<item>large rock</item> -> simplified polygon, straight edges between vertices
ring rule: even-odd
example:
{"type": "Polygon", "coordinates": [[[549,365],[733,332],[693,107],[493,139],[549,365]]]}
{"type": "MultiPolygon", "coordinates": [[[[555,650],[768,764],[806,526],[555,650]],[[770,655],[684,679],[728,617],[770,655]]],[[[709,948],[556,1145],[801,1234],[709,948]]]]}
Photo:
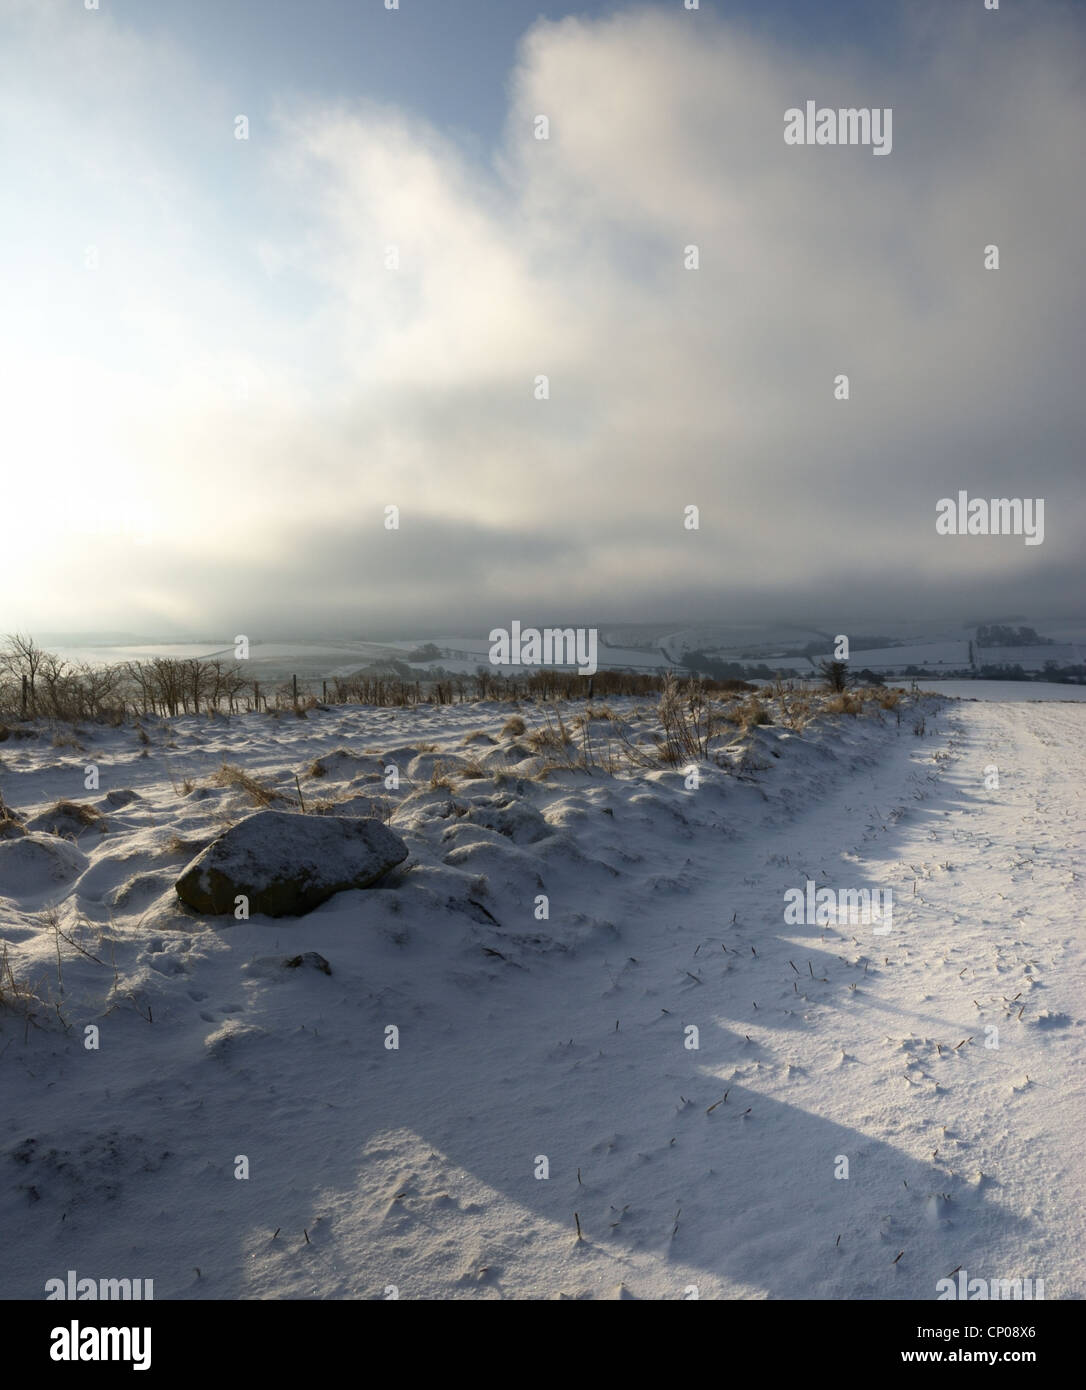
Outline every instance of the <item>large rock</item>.
{"type": "Polygon", "coordinates": [[[328,816],[315,817],[288,812],[265,810],[250,815],[210,843],[183,872],[175,885],[179,897],[186,905],[207,914],[234,913],[237,895],[248,898],[249,912],[276,917],[301,915],[314,909],[337,892],[368,887],[409,855],[403,840],[379,820],[328,816]]]}

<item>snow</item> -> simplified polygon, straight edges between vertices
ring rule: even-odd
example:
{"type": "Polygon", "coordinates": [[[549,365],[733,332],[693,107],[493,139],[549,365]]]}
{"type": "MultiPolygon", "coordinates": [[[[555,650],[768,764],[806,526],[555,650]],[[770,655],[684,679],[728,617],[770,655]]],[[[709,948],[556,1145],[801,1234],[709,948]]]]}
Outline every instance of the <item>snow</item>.
{"type": "MultiPolygon", "coordinates": [[[[888,669],[899,670],[911,665],[919,667],[926,664],[933,667],[946,666],[959,670],[970,669],[969,644],[967,640],[913,643],[897,647],[863,649],[855,646],[850,653],[851,665],[857,669],[868,668],[874,670],[888,669]]],[[[822,659],[832,659],[832,651],[828,651],[822,659]]]]}
{"type": "MultiPolygon", "coordinates": [[[[1048,1299],[1086,1292],[1082,1006],[1086,983],[1079,872],[1085,711],[1070,697],[1035,704],[1037,686],[1011,684],[1009,698],[953,702],[930,696],[904,711],[828,716],[800,730],[773,723],[700,763],[697,788],[673,767],[542,769],[530,739],[544,715],[526,706],[527,735],[502,732],[511,709],[493,704],[148,722],[148,749],[130,728],[81,730],[77,749],[28,740],[3,746],[0,788],[24,818],[62,798],[93,803],[106,819],[73,844],[41,834],[0,842],[0,929],[14,976],[38,987],[37,1027],[0,1006],[0,1053],[7,1123],[0,1145],[0,1297],[38,1297],[58,1275],[153,1278],[156,1298],[318,1297],[587,1298],[936,1298],[936,1283],[960,1265],[977,1277],[1043,1277],[1048,1299]],[[285,797],[381,799],[411,855],[376,887],[338,894],[302,919],[227,921],[185,913],[172,887],[178,874],[223,826],[253,810],[242,788],[209,781],[225,760],[285,797]],[[806,883],[894,892],[892,932],[844,924],[785,925],[785,893],[806,883]],[[393,760],[402,785],[386,789],[381,769],[393,760]],[[82,791],[88,764],[101,778],[98,792],[82,791]]],[[[611,700],[637,740],[654,728],[649,707],[611,700]]],[[[599,741],[616,721],[592,720],[599,741]]]]}
{"type": "Polygon", "coordinates": [[[919,678],[916,682],[919,689],[938,693],[957,699],[1005,702],[1034,702],[1038,701],[1079,702],[1086,700],[1086,686],[1042,681],[937,680],[927,681],[919,678]]]}
{"type": "Polygon", "coordinates": [[[977,664],[997,666],[1018,666],[1027,671],[1043,670],[1046,663],[1053,662],[1059,667],[1085,664],[1082,644],[1063,644],[1020,646],[1003,646],[981,647],[976,649],[977,664]]]}

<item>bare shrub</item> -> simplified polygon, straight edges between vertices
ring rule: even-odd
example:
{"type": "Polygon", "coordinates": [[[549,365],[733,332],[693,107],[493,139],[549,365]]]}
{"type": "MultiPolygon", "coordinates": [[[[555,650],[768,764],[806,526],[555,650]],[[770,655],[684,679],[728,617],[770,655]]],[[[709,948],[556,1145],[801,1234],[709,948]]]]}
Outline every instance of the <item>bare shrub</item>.
{"type": "Polygon", "coordinates": [[[828,689],[837,692],[843,692],[848,684],[849,674],[848,663],[838,660],[826,660],[820,663],[819,669],[825,680],[828,689]]]}
{"type": "Polygon", "coordinates": [[[557,705],[549,707],[544,705],[542,712],[542,723],[527,734],[526,743],[537,753],[548,751],[564,751],[571,742],[571,737],[557,705]]]}
{"type": "Polygon", "coordinates": [[[682,686],[673,674],[669,673],[665,678],[657,713],[663,729],[663,737],[659,742],[661,760],[669,764],[707,757],[709,744],[720,723],[708,699],[702,682],[692,679],[682,686]]]}

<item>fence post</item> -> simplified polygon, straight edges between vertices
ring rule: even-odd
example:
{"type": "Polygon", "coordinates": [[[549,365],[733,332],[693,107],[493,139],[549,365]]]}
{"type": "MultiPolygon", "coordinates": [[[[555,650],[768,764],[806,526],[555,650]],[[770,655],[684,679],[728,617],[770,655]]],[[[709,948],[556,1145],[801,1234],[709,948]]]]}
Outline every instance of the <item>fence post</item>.
{"type": "Polygon", "coordinates": [[[27,716],[27,704],[28,682],[26,674],[23,674],[21,684],[21,717],[25,720],[27,716]]]}
{"type": "Polygon", "coordinates": [[[298,698],[297,675],[295,673],[292,677],[293,702],[296,707],[299,699],[298,698]]]}
{"type": "Polygon", "coordinates": [[[259,712],[260,706],[260,699],[259,682],[255,681],[253,682],[254,692],[254,703],[256,711],[259,712]]]}
{"type": "Polygon", "coordinates": [[[322,680],[322,703],[327,703],[327,684],[325,680],[322,680]]]}

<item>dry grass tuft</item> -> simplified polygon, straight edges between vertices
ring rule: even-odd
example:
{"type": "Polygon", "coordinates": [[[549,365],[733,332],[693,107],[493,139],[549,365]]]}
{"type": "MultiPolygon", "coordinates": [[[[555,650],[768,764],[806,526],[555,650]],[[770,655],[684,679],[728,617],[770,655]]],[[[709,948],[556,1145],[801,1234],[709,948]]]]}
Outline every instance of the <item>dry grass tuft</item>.
{"type": "Polygon", "coordinates": [[[199,854],[210,842],[210,837],[197,838],[188,840],[175,833],[168,838],[161,852],[161,857],[166,858],[184,857],[189,860],[199,854]]]}
{"type": "Polygon", "coordinates": [[[501,730],[501,736],[508,738],[517,738],[525,734],[527,730],[527,726],[523,718],[519,715],[513,715],[506,721],[501,730]]]}
{"type": "Polygon", "coordinates": [[[224,761],[221,768],[214,774],[211,780],[214,785],[232,788],[244,792],[254,804],[264,807],[270,806],[277,802],[288,802],[292,799],[285,796],[247,774],[242,768],[224,761]]]}
{"type": "Polygon", "coordinates": [[[772,718],[764,703],[755,697],[750,697],[739,710],[741,726],[745,731],[753,727],[769,725],[772,723],[772,718]]]}
{"type": "Polygon", "coordinates": [[[0,816],[0,840],[16,838],[23,836],[25,831],[21,821],[13,814],[6,812],[0,816]]]}
{"type": "Polygon", "coordinates": [[[490,774],[477,760],[471,759],[464,761],[443,760],[436,762],[429,783],[431,789],[442,789],[454,790],[457,781],[489,778],[490,774]]]}
{"type": "Polygon", "coordinates": [[[75,822],[84,827],[104,828],[105,818],[98,809],[88,804],[60,799],[46,812],[54,821],[62,819],[75,822]]]}
{"type": "Polygon", "coordinates": [[[863,704],[862,695],[843,692],[826,701],[823,708],[827,713],[836,714],[842,713],[855,716],[862,712],[863,704]]]}
{"type": "Polygon", "coordinates": [[[6,940],[0,952],[0,1012],[9,1012],[23,1020],[27,1029],[31,1026],[40,1027],[39,1018],[49,1005],[37,994],[28,977],[16,977],[6,940]]]}
{"type": "Polygon", "coordinates": [[[572,737],[564,722],[560,711],[556,705],[551,708],[543,707],[543,723],[528,733],[525,741],[534,752],[539,753],[558,751],[564,753],[572,742],[572,737]]]}

